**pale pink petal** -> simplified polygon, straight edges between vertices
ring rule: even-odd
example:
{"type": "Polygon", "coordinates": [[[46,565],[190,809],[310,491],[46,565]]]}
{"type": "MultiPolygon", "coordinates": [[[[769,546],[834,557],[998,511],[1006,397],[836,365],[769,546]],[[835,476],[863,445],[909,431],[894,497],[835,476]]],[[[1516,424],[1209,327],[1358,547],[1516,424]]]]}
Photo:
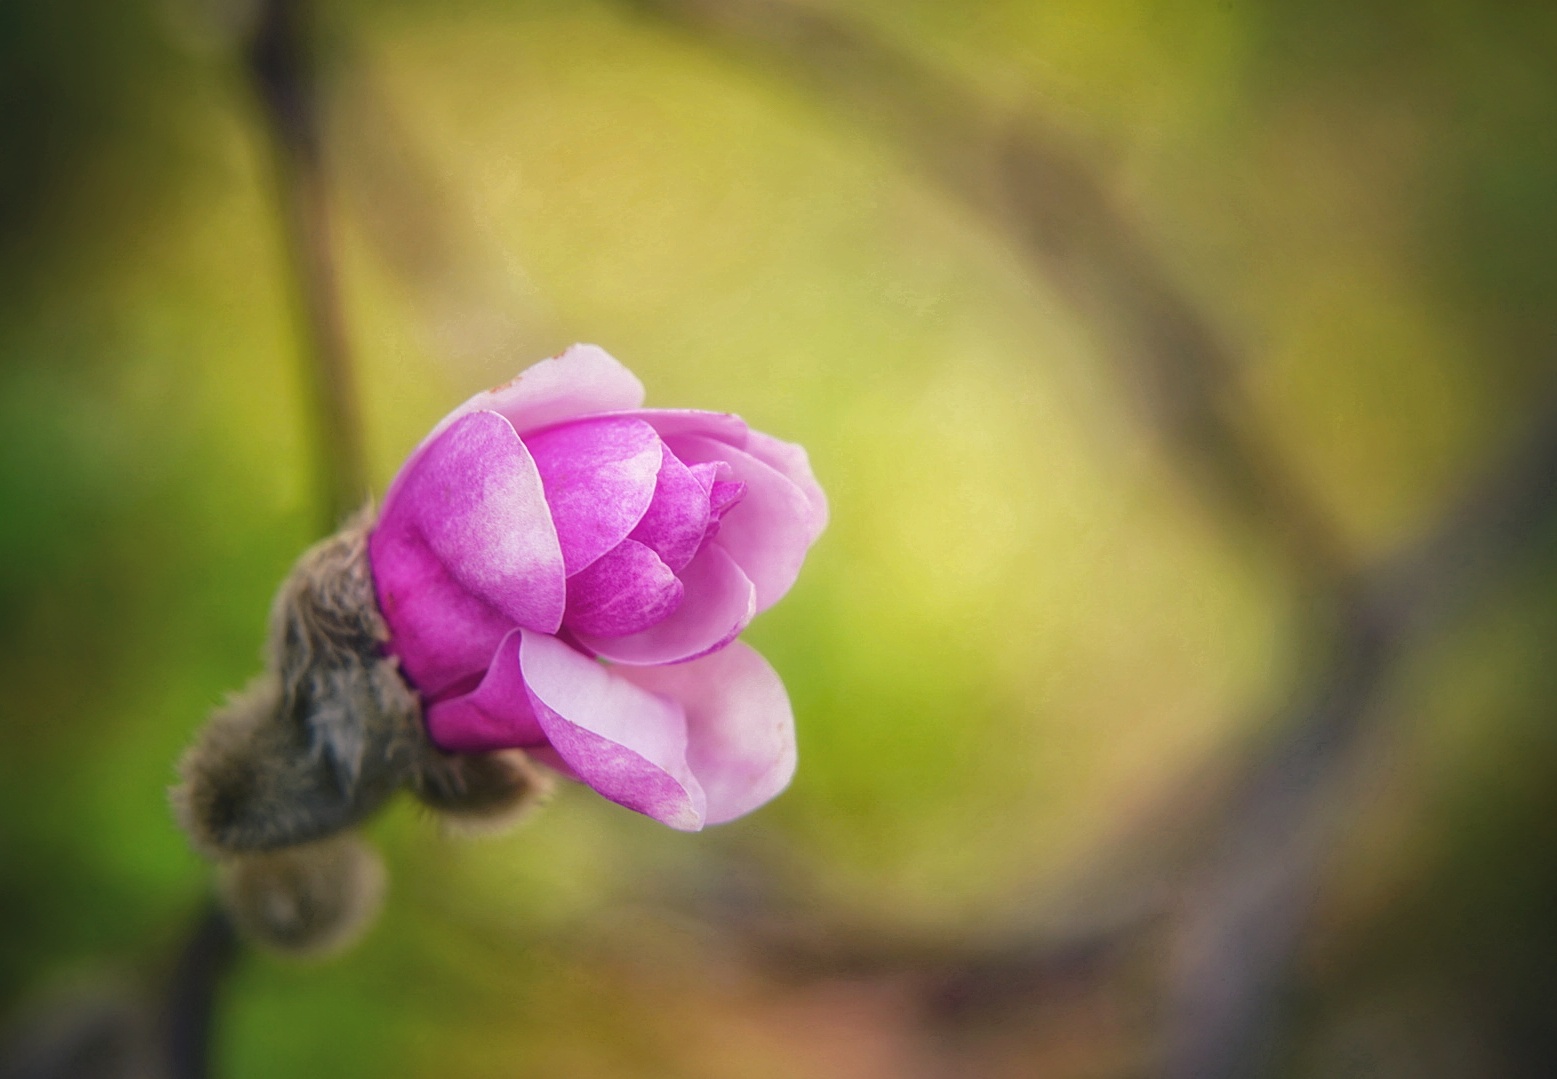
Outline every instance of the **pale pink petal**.
{"type": "Polygon", "coordinates": [[[585,415],[636,409],[644,398],[644,388],[635,375],[598,346],[577,343],[560,354],[532,365],[504,384],[476,394],[446,415],[418,445],[393,481],[385,498],[386,505],[394,498],[404,478],[428,447],[454,423],[473,412],[492,411],[505,416],[520,434],[585,415]]]}
{"type": "Polygon", "coordinates": [[[520,631],[516,629],[506,635],[493,655],[485,676],[476,688],[470,692],[430,704],[426,710],[426,724],[429,736],[435,745],[448,752],[478,753],[499,749],[536,746],[545,743],[545,737],[533,710],[520,668],[519,655],[520,631]]]}
{"type": "Polygon", "coordinates": [[[812,509],[808,519],[813,542],[825,528],[829,514],[827,499],[811,468],[806,450],[801,446],[749,428],[739,415],[696,410],[642,409],[634,413],[653,425],[663,438],[685,435],[702,435],[742,450],[778,471],[801,489],[812,509]]]}
{"type": "Polygon", "coordinates": [[[681,703],[687,720],[687,756],[692,772],[707,793],[706,825],[721,823],[746,814],[774,797],[788,785],[797,764],[793,716],[788,696],[777,674],[761,655],[740,640],[719,652],[682,665],[620,668],[621,676],[646,689],[681,703]]]}
{"type": "Polygon", "coordinates": [[[679,571],[687,565],[700,547],[710,516],[710,484],[706,486],[694,472],[669,452],[664,452],[652,501],[642,518],[628,536],[651,548],[672,571],[679,571]]]}
{"type": "Polygon", "coordinates": [[[652,549],[628,538],[568,580],[565,625],[578,634],[617,637],[646,630],[670,615],[682,602],[684,586],[652,549]]]}
{"type": "Polygon", "coordinates": [[[696,831],[704,824],[706,794],[687,764],[687,720],[681,706],[618,677],[611,669],[575,651],[554,637],[525,631],[520,647],[520,661],[535,713],[550,745],[579,777],[602,796],[680,830],[696,831]]]}
{"type": "Polygon", "coordinates": [[[575,344],[560,354],[532,365],[508,382],[473,396],[455,410],[450,419],[471,411],[490,410],[504,415],[521,434],[587,415],[635,409],[644,401],[644,387],[633,373],[596,345],[575,344]]]}
{"type": "Polygon", "coordinates": [[[642,665],[683,662],[725,646],[743,630],[755,612],[755,591],[752,583],[728,553],[715,543],[705,547],[679,575],[686,589],[680,605],[671,615],[645,631],[615,638],[578,633],[580,644],[601,657],[623,664],[642,665]]]}
{"type": "Polygon", "coordinates": [[[631,414],[650,423],[663,438],[685,435],[701,435],[744,448],[750,433],[746,423],[736,414],[687,409],[636,409],[631,414]]]}
{"type": "Polygon", "coordinates": [[[800,488],[773,467],[732,446],[701,436],[672,436],[665,443],[682,460],[689,464],[723,460],[731,466],[734,479],[747,483],[746,495],[721,518],[719,530],[709,549],[716,546],[727,550],[756,587],[756,611],[770,608],[794,583],[815,533],[811,503],[800,488]]]}
{"type": "Polygon", "coordinates": [[[465,656],[479,643],[489,652],[500,635],[517,624],[551,633],[559,627],[566,599],[562,556],[536,465],[506,419],[492,412],[479,412],[463,417],[432,442],[402,474],[387,500],[370,542],[370,557],[381,607],[398,643],[409,650],[397,653],[426,693],[434,690],[420,681],[437,669],[439,682],[456,656],[465,656]]]}
{"type": "Polygon", "coordinates": [[[747,453],[774,468],[796,485],[804,494],[811,508],[809,519],[810,538],[813,543],[825,528],[829,517],[829,509],[827,499],[810,466],[808,454],[802,446],[775,438],[759,431],[750,431],[744,448],[747,453]]]}
{"type": "Polygon", "coordinates": [[[634,418],[587,418],[528,435],[524,441],[535,461],[559,540],[567,574],[574,574],[619,544],[636,527],[653,499],[664,446],[650,425],[634,418]]]}

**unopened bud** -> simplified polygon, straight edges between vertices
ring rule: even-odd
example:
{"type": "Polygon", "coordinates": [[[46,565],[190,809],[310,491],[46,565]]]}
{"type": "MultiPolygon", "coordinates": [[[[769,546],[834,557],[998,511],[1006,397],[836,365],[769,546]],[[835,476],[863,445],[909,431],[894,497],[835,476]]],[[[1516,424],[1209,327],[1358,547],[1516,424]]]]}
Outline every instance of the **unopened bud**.
{"type": "Polygon", "coordinates": [[[386,872],[376,851],[356,833],[345,833],[325,840],[272,851],[234,855],[219,862],[218,891],[239,931],[256,943],[276,952],[299,957],[322,957],[343,950],[357,940],[373,922],[382,900],[386,872]]]}
{"type": "Polygon", "coordinates": [[[425,748],[419,701],[381,648],[388,634],[377,607],[366,555],[366,536],[372,518],[367,513],[304,554],[280,590],[272,614],[269,670],[215,714],[180,764],[182,782],[172,795],[178,819],[198,848],[210,855],[277,848],[326,836],[362,821],[405,782],[425,748]]]}

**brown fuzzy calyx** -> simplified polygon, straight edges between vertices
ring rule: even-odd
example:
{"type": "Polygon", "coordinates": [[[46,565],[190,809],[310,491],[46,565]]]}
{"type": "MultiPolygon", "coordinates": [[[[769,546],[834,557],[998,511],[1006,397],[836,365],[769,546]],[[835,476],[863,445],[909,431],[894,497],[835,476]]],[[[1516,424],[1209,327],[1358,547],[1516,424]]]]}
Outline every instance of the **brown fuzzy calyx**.
{"type": "Polygon", "coordinates": [[[197,848],[211,857],[276,850],[319,840],[361,823],[404,785],[434,810],[466,820],[510,818],[546,788],[546,776],[517,750],[485,755],[445,755],[425,735],[420,697],[405,683],[396,660],[384,651],[389,632],[377,606],[366,544],[375,518],[368,507],[337,533],[304,552],[279,590],[271,614],[266,670],[214,714],[179,764],[181,781],[171,794],[176,817],[197,848]]]}

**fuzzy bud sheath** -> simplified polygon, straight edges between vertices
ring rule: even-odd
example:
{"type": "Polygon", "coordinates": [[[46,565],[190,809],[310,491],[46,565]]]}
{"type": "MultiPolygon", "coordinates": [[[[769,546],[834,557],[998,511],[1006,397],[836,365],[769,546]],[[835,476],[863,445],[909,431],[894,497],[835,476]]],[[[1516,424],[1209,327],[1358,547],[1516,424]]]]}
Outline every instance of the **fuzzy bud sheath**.
{"type": "Polygon", "coordinates": [[[279,949],[304,953],[339,945],[372,913],[374,881],[361,843],[337,841],[403,787],[461,831],[482,830],[515,818],[544,793],[554,772],[674,829],[693,831],[750,813],[786,788],[796,761],[793,714],[780,676],[739,634],[790,589],[827,520],[827,503],[802,448],[752,429],[731,413],[643,408],[644,387],[630,371],[595,346],[578,345],[465,402],[439,423],[399,470],[376,518],[370,509],[303,555],[276,596],[265,673],[216,713],[181,764],[182,782],[172,795],[178,819],[198,849],[223,863],[222,890],[238,924],[279,949]]]}
{"type": "Polygon", "coordinates": [[[289,954],[323,954],[347,945],[372,920],[383,875],[371,847],[344,832],[363,821],[403,787],[460,831],[477,831],[515,820],[550,790],[551,777],[516,750],[454,755],[433,747],[425,735],[420,700],[400,676],[398,662],[383,649],[389,634],[377,606],[366,550],[374,514],[367,508],[339,532],[305,552],[284,583],[272,609],[266,671],[215,713],[180,763],[181,782],[171,794],[177,820],[198,850],[219,863],[219,890],[238,927],[259,943],[289,954]]]}

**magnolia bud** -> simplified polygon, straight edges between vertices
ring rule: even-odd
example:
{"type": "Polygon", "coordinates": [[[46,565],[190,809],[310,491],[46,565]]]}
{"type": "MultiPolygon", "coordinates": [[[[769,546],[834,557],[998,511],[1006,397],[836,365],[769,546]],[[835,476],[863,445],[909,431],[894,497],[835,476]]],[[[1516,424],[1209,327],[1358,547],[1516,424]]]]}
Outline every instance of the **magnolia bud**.
{"type": "Polygon", "coordinates": [[[401,678],[395,661],[382,653],[387,631],[378,611],[364,545],[372,515],[367,512],[304,554],[280,590],[272,614],[268,671],[216,713],[179,765],[183,781],[172,795],[178,819],[197,847],[210,855],[271,849],[324,837],[362,821],[408,779],[426,747],[419,700],[401,678]]]}
{"type": "Polygon", "coordinates": [[[322,957],[342,950],[356,941],[372,922],[382,901],[385,877],[382,861],[370,845],[355,833],[347,833],[314,843],[296,845],[273,851],[232,855],[218,863],[218,891],[238,930],[254,942],[279,953],[302,957],[322,957]]]}

